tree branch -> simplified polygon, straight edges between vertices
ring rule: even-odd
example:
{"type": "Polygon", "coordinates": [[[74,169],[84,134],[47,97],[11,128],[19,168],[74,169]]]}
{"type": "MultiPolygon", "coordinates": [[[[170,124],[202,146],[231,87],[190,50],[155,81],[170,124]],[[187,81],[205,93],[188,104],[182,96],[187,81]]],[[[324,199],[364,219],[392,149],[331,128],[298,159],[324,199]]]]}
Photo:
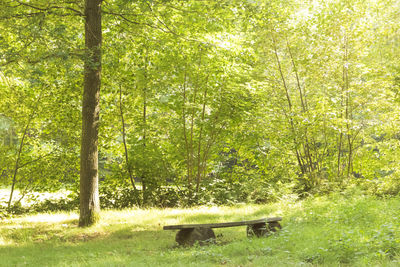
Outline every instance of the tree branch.
{"type": "Polygon", "coordinates": [[[83,12],[80,11],[71,7],[65,6],[54,6],[50,5],[47,7],[41,7],[37,6],[27,3],[23,2],[19,0],[13,0],[16,2],[21,6],[23,6],[30,7],[30,8],[44,12],[48,12],[53,9],[62,9],[71,11],[80,16],[84,16],[83,12]]]}
{"type": "Polygon", "coordinates": [[[47,157],[52,154],[53,154],[53,150],[52,152],[50,152],[35,159],[25,163],[18,166],[18,169],[20,169],[24,167],[40,160],[47,157]]]}

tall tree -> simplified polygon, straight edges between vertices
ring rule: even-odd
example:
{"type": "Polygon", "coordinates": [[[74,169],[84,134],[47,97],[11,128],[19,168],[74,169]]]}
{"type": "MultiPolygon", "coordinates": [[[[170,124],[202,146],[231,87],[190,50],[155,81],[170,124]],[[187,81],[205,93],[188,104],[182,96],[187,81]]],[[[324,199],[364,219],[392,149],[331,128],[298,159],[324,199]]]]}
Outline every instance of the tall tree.
{"type": "Polygon", "coordinates": [[[84,70],[84,86],[82,108],[82,131],[81,146],[80,195],[80,213],[79,226],[88,226],[94,223],[98,220],[100,207],[98,189],[98,132],[100,104],[101,66],[101,44],[102,40],[101,21],[101,0],[85,0],[85,40],[86,52],[84,70]]]}

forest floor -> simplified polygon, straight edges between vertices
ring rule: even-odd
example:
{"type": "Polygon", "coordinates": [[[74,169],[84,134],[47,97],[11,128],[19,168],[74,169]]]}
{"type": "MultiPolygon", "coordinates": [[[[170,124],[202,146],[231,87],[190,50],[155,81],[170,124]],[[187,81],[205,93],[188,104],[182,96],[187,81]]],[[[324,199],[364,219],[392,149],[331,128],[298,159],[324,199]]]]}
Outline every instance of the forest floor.
{"type": "Polygon", "coordinates": [[[77,228],[78,212],[41,213],[21,216],[0,220],[0,266],[196,266],[400,266],[400,197],[382,198],[367,196],[354,192],[333,194],[329,196],[309,198],[305,200],[283,199],[279,202],[265,205],[242,205],[210,207],[205,206],[192,208],[102,210],[100,223],[90,228],[77,228]],[[162,231],[162,226],[173,224],[223,222],[256,219],[273,216],[283,216],[282,231],[265,238],[246,238],[246,227],[238,227],[215,229],[217,244],[208,246],[180,247],[175,245],[175,231],[162,231]]]}

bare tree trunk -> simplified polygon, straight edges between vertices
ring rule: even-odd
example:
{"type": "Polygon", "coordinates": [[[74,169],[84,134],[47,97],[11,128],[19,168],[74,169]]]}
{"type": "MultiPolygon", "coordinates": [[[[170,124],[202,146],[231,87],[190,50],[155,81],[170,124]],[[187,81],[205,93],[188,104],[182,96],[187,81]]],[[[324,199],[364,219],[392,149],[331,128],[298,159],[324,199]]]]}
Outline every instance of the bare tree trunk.
{"type": "MultiPolygon", "coordinates": [[[[287,47],[295,75],[296,79],[296,82],[300,97],[301,102],[302,112],[305,113],[307,112],[307,108],[305,98],[306,96],[301,86],[299,77],[296,65],[293,56],[287,37],[286,40],[287,47]]],[[[308,130],[306,126],[304,135],[305,137],[304,151],[305,156],[308,161],[309,171],[312,172],[314,171],[314,161],[312,157],[312,155],[310,151],[310,144],[308,136],[308,130]]]]}
{"type": "Polygon", "coordinates": [[[189,181],[189,177],[191,172],[190,155],[190,151],[187,133],[186,124],[186,103],[187,99],[186,92],[187,74],[186,67],[185,65],[184,81],[183,86],[183,102],[182,113],[183,133],[185,142],[186,154],[187,175],[189,181]]]}
{"type": "Polygon", "coordinates": [[[353,145],[351,131],[351,127],[350,122],[352,119],[352,114],[351,97],[350,92],[349,73],[348,56],[349,58],[348,47],[348,41],[346,37],[345,42],[345,62],[346,66],[344,69],[344,83],[346,91],[346,105],[345,109],[346,127],[347,132],[348,150],[349,150],[347,162],[347,175],[346,173],[347,178],[348,178],[352,170],[353,147],[353,145]]]}
{"type": "MultiPolygon", "coordinates": [[[[346,125],[347,135],[349,135],[350,128],[348,120],[349,118],[349,91],[348,68],[348,54],[347,39],[347,35],[344,38],[344,54],[343,58],[342,77],[342,82],[341,103],[340,118],[343,118],[343,105],[344,107],[344,117],[346,121],[346,125]]],[[[344,169],[341,168],[341,159],[343,152],[343,130],[341,126],[341,131],[339,135],[338,152],[338,158],[337,162],[338,166],[337,171],[338,178],[344,173],[344,169]]],[[[348,165],[351,157],[351,153],[349,150],[349,157],[347,163],[348,165]]],[[[347,164],[347,177],[349,174],[349,167],[347,164]]]]}
{"type": "Polygon", "coordinates": [[[197,86],[195,85],[193,89],[194,89],[193,104],[192,102],[191,113],[190,129],[190,133],[189,152],[190,150],[189,156],[190,156],[188,160],[189,160],[191,168],[189,169],[191,170],[188,177],[188,184],[190,188],[192,181],[194,173],[194,125],[195,113],[197,97],[197,86]]]}
{"type": "Polygon", "coordinates": [[[138,192],[136,187],[135,184],[131,167],[129,163],[129,159],[127,146],[126,141],[126,135],[125,124],[123,108],[122,97],[122,87],[120,84],[119,89],[119,96],[120,112],[122,128],[122,136],[124,148],[126,164],[126,166],[129,176],[132,187],[137,197],[136,202],[137,200],[137,204],[140,204],[140,202],[138,198],[138,192]]]}
{"type": "MultiPolygon", "coordinates": [[[[146,155],[146,147],[147,127],[147,74],[148,54],[147,47],[145,47],[146,51],[146,54],[144,62],[144,77],[143,98],[143,136],[142,134],[143,142],[143,152],[145,157],[146,155]]],[[[145,203],[147,198],[147,177],[146,172],[145,170],[143,174],[142,172],[142,193],[143,203],[145,203]]]]}
{"type": "Polygon", "coordinates": [[[10,208],[11,206],[13,195],[15,188],[18,170],[20,166],[19,165],[20,160],[24,143],[24,142],[32,117],[30,116],[27,123],[22,136],[18,151],[14,169],[12,184],[11,188],[10,195],[7,207],[10,208]]]}
{"type": "Polygon", "coordinates": [[[201,159],[201,152],[203,129],[203,124],[205,117],[205,112],[207,101],[207,80],[206,83],[206,88],[204,92],[203,99],[203,103],[201,119],[201,123],[199,137],[198,145],[197,158],[197,169],[196,188],[196,192],[198,192],[201,179],[202,171],[202,166],[206,165],[205,164],[201,159]]]}
{"type": "Polygon", "coordinates": [[[338,142],[338,149],[337,166],[337,173],[338,179],[341,175],[341,156],[342,154],[343,134],[344,133],[340,132],[338,142]]]}
{"type": "Polygon", "coordinates": [[[80,181],[80,211],[79,226],[83,227],[94,224],[99,218],[100,205],[98,189],[98,135],[100,103],[101,70],[101,44],[102,40],[101,19],[101,6],[102,0],[85,0],[85,44],[87,51],[84,68],[84,84],[82,108],[82,126],[81,149],[80,158],[81,156],[80,181]]]}
{"type": "MultiPolygon", "coordinates": [[[[193,100],[191,104],[192,105],[191,109],[190,126],[190,138],[188,144],[189,142],[189,156],[188,160],[190,164],[190,171],[188,175],[188,185],[190,189],[192,182],[193,178],[194,180],[195,170],[195,141],[194,143],[195,135],[194,131],[195,129],[195,123],[194,125],[196,114],[196,110],[197,98],[199,82],[199,72],[198,70],[196,80],[193,84],[193,100]]],[[[201,59],[202,54],[201,48],[200,51],[200,56],[198,65],[199,69],[200,69],[202,62],[202,57],[201,59]]]]}
{"type": "MultiPolygon", "coordinates": [[[[291,113],[292,109],[292,104],[291,99],[289,94],[289,90],[283,72],[278,54],[275,37],[272,34],[273,47],[277,65],[281,78],[285,92],[286,97],[288,104],[289,110],[291,113]]],[[[290,125],[294,143],[296,156],[302,174],[304,174],[306,171],[302,158],[301,154],[298,148],[297,148],[299,144],[297,138],[297,134],[293,120],[292,115],[287,115],[290,125]]]]}
{"type": "MultiPolygon", "coordinates": [[[[17,175],[20,168],[25,166],[35,161],[36,160],[20,165],[20,161],[23,148],[25,139],[32,120],[34,117],[37,111],[38,105],[40,104],[41,96],[42,98],[42,94],[41,92],[37,100],[36,105],[28,118],[23,134],[21,140],[17,154],[13,175],[12,185],[11,188],[10,195],[7,207],[10,208],[11,206],[14,191],[17,180],[17,175]]],[[[10,144],[12,144],[11,141],[10,139],[10,144]]],[[[40,158],[39,156],[38,161],[40,158]]]]}

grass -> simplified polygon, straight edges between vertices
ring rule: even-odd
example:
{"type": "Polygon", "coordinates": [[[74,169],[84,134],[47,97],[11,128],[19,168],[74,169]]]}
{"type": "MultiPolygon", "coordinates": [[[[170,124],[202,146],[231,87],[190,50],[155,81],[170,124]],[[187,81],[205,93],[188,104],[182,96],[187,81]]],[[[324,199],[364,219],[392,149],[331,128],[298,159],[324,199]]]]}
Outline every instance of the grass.
{"type": "Polygon", "coordinates": [[[400,266],[400,197],[380,199],[355,193],[350,194],[334,194],[328,197],[316,197],[301,201],[286,199],[274,204],[264,205],[242,205],[215,207],[199,207],[188,209],[143,209],[105,210],[101,212],[102,221],[91,228],[77,228],[78,213],[56,213],[29,215],[4,220],[0,222],[0,266],[190,266],[400,266]],[[172,224],[222,222],[255,219],[270,216],[283,216],[283,230],[267,238],[246,238],[245,227],[215,229],[218,241],[216,245],[187,247],[177,247],[174,242],[175,231],[162,231],[162,226],[172,224]]]}

